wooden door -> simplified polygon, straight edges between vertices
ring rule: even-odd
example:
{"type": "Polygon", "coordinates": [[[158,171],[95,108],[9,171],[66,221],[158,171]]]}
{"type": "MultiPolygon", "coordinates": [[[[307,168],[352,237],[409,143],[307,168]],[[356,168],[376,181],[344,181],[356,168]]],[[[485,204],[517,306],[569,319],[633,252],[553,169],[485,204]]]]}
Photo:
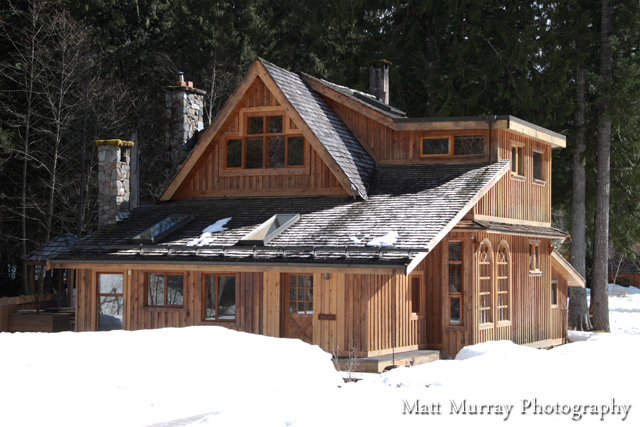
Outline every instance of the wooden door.
{"type": "Polygon", "coordinates": [[[313,275],[293,274],[286,274],[284,278],[283,307],[283,336],[289,338],[297,338],[308,343],[313,343],[313,275]]]}

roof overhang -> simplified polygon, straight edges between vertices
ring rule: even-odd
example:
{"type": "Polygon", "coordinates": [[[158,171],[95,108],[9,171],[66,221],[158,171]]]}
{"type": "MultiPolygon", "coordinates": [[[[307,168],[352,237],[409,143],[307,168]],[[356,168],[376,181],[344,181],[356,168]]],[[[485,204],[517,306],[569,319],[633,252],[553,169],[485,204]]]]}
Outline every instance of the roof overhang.
{"type": "Polygon", "coordinates": [[[551,254],[552,267],[567,281],[568,286],[573,287],[585,287],[585,280],[574,268],[568,261],[557,252],[554,249],[551,254]]]}
{"type": "Polygon", "coordinates": [[[499,234],[524,235],[563,241],[567,238],[567,234],[560,230],[550,227],[546,227],[529,225],[506,223],[492,221],[476,220],[461,220],[454,228],[455,231],[477,231],[486,232],[490,234],[499,234]]]}

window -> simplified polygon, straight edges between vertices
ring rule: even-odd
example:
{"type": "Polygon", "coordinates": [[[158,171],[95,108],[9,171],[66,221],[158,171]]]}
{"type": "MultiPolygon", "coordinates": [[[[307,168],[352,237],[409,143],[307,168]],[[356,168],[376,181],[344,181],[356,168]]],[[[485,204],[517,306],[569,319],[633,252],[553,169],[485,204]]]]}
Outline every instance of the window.
{"type": "Polygon", "coordinates": [[[462,260],[462,241],[450,241],[448,251],[448,271],[449,275],[448,279],[449,289],[449,298],[450,324],[458,325],[463,323],[463,319],[462,315],[463,311],[463,302],[462,298],[463,294],[462,269],[463,265],[462,260]]]}
{"type": "Polygon", "coordinates": [[[533,180],[544,181],[543,168],[543,158],[544,152],[539,149],[534,148],[533,155],[533,180]]]}
{"type": "Polygon", "coordinates": [[[530,242],[529,247],[529,267],[530,273],[540,273],[540,242],[530,242]]]}
{"type": "Polygon", "coordinates": [[[553,306],[557,306],[558,304],[558,285],[557,281],[553,280],[551,283],[551,305],[553,306]]]}
{"type": "Polygon", "coordinates": [[[99,273],[98,277],[98,331],[118,330],[123,328],[123,274],[111,274],[99,273]]]}
{"type": "Polygon", "coordinates": [[[496,318],[497,322],[510,321],[510,297],[511,279],[510,256],[509,248],[507,242],[503,240],[500,244],[497,254],[496,265],[496,318]]]}
{"type": "Polygon", "coordinates": [[[524,144],[512,141],[511,150],[511,174],[518,176],[524,176],[524,158],[523,154],[524,144]]]}
{"type": "Polygon", "coordinates": [[[446,136],[424,137],[421,139],[420,150],[420,157],[447,156],[480,156],[484,154],[484,139],[483,135],[458,135],[454,136],[446,136]]]}
{"type": "Polygon", "coordinates": [[[204,320],[221,320],[226,321],[235,320],[236,308],[236,276],[233,274],[204,274],[204,305],[204,320]]]}
{"type": "Polygon", "coordinates": [[[490,243],[487,239],[481,243],[478,253],[478,267],[479,289],[479,323],[482,324],[492,323],[493,321],[492,311],[493,301],[493,296],[492,287],[493,289],[492,272],[493,267],[492,262],[492,251],[490,243]]]}
{"type": "Polygon", "coordinates": [[[178,214],[174,214],[165,218],[142,232],[131,239],[131,243],[136,244],[152,244],[156,243],[189,222],[195,218],[191,215],[178,214]]]}
{"type": "Polygon", "coordinates": [[[422,303],[421,305],[422,297],[422,275],[410,275],[411,297],[411,310],[412,314],[422,314],[422,303]]]}
{"type": "Polygon", "coordinates": [[[306,314],[313,314],[313,275],[299,275],[291,274],[288,275],[289,285],[289,313],[306,314]]]}
{"type": "Polygon", "coordinates": [[[266,115],[264,116],[252,116],[246,117],[246,132],[244,137],[235,137],[227,139],[225,143],[226,169],[251,169],[274,168],[289,168],[304,167],[305,150],[304,137],[299,135],[293,136],[285,135],[283,115],[266,115]]]}
{"type": "Polygon", "coordinates": [[[297,222],[300,218],[300,214],[276,214],[238,241],[235,245],[254,246],[264,246],[284,231],[297,222]]]}
{"type": "Polygon", "coordinates": [[[147,273],[147,306],[158,306],[179,307],[183,306],[183,274],[152,273],[147,273]]]}

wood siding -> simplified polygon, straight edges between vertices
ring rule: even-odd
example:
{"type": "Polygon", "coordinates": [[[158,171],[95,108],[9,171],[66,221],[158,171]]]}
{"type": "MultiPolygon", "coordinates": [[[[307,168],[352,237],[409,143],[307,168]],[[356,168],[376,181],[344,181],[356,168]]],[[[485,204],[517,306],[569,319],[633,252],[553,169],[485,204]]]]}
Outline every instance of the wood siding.
{"type": "Polygon", "coordinates": [[[550,224],[551,220],[551,151],[550,147],[536,140],[508,130],[494,130],[492,143],[497,144],[498,160],[511,159],[511,147],[512,141],[523,144],[523,176],[514,176],[510,173],[502,177],[476,205],[473,210],[474,216],[494,217],[498,219],[509,219],[539,223],[550,224]],[[543,157],[543,181],[533,180],[533,153],[534,149],[544,150],[543,157]]]}
{"type": "Polygon", "coordinates": [[[253,169],[229,170],[225,169],[225,142],[227,137],[238,137],[242,135],[243,121],[248,113],[278,114],[283,116],[284,133],[288,135],[302,135],[300,131],[261,80],[257,77],[245,96],[224,124],[211,145],[203,154],[175,194],[174,199],[213,197],[254,197],[277,196],[326,195],[346,195],[344,188],[309,143],[305,140],[305,168],[253,169]]]}

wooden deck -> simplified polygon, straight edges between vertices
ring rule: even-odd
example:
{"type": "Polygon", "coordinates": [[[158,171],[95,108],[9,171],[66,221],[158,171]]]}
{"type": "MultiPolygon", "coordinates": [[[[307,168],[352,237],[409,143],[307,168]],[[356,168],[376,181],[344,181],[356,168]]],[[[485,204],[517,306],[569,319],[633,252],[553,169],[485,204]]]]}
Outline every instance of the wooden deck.
{"type": "MultiPolygon", "coordinates": [[[[379,373],[383,372],[385,368],[394,365],[401,367],[418,365],[440,360],[440,350],[414,350],[416,351],[401,352],[394,355],[390,354],[372,357],[361,358],[355,363],[357,372],[374,373],[379,373]]],[[[345,357],[338,357],[337,364],[340,370],[346,370],[349,363],[349,358],[345,357]]],[[[352,367],[355,365],[351,363],[352,367]]]]}

